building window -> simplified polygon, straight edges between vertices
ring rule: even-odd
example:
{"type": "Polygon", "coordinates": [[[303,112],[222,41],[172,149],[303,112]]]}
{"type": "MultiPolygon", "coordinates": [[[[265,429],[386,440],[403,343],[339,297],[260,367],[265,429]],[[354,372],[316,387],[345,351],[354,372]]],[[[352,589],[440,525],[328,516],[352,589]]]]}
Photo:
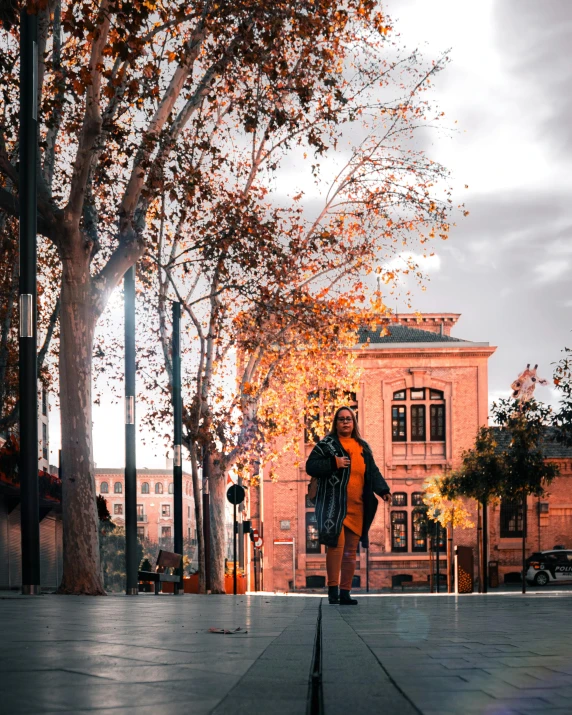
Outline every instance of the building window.
{"type": "Polygon", "coordinates": [[[424,400],[425,398],[425,390],[426,389],[423,388],[419,389],[411,389],[410,392],[410,399],[413,400],[424,400]]]}
{"type": "Polygon", "coordinates": [[[421,492],[414,492],[411,496],[411,502],[412,506],[425,506],[425,504],[423,500],[423,493],[421,492]]]}
{"type": "Polygon", "coordinates": [[[445,404],[435,404],[430,406],[430,441],[445,441],[445,404]]]}
{"type": "Polygon", "coordinates": [[[123,504],[114,504],[114,515],[123,515],[123,504]]]}
{"type": "Polygon", "coordinates": [[[407,551],[407,511],[391,511],[391,542],[392,552],[403,552],[407,551]]]}
{"type": "Polygon", "coordinates": [[[411,405],[411,441],[425,441],[426,437],[425,420],[425,405],[411,405]]]}
{"type": "Polygon", "coordinates": [[[392,441],[396,442],[401,441],[406,441],[406,408],[403,406],[392,406],[392,441]]]}
{"type": "Polygon", "coordinates": [[[114,493],[117,494],[121,494],[122,492],[122,483],[120,482],[115,482],[114,485],[114,493]]]}
{"type": "Polygon", "coordinates": [[[164,490],[163,489],[163,484],[160,482],[159,482],[155,484],[155,494],[162,494],[164,490]]]}
{"type": "Polygon", "coordinates": [[[308,393],[305,412],[305,430],[304,434],[306,443],[314,443],[320,440],[330,430],[334,414],[338,406],[349,406],[358,417],[358,406],[356,392],[345,392],[340,394],[338,390],[321,390],[308,393]]]}
{"type": "Polygon", "coordinates": [[[163,526],[161,529],[161,537],[164,538],[171,538],[171,527],[169,526],[163,526]]]}
{"type": "Polygon", "coordinates": [[[427,522],[425,513],[413,510],[412,515],[412,551],[419,552],[427,552],[427,522]]]}
{"type": "Polygon", "coordinates": [[[513,502],[501,500],[500,517],[500,534],[501,538],[518,538],[523,536],[523,512],[522,503],[513,502]]]}
{"type": "Polygon", "coordinates": [[[170,517],[171,514],[170,509],[170,505],[168,504],[163,504],[161,508],[161,516],[164,517],[170,517]]]}
{"type": "Polygon", "coordinates": [[[191,508],[192,507],[188,506],[188,518],[190,521],[191,517],[191,508]]]}
{"type": "Polygon", "coordinates": [[[43,415],[47,415],[48,411],[47,398],[47,392],[45,388],[43,388],[42,391],[42,413],[43,415]]]}
{"type": "Polygon", "coordinates": [[[444,394],[442,391],[431,389],[430,392],[430,399],[433,400],[444,400],[444,394]]]}
{"type": "Polygon", "coordinates": [[[393,400],[405,400],[406,398],[406,392],[405,390],[402,390],[394,392],[393,396],[393,400]]]}
{"type": "Polygon", "coordinates": [[[392,495],[392,506],[404,507],[407,506],[407,495],[408,494],[404,493],[397,492],[392,495]]]}
{"type": "Polygon", "coordinates": [[[321,546],[319,542],[319,537],[315,512],[310,511],[306,513],[306,553],[321,553],[321,546]]]}
{"type": "Polygon", "coordinates": [[[170,494],[174,494],[174,483],[172,482],[170,482],[168,486],[168,493],[170,494]]]}
{"type": "Polygon", "coordinates": [[[141,485],[141,493],[144,494],[149,494],[149,483],[145,482],[144,481],[141,485]]]}
{"type": "Polygon", "coordinates": [[[144,506],[141,504],[137,504],[137,520],[141,522],[144,518],[144,506]]]}
{"type": "Polygon", "coordinates": [[[105,481],[103,481],[100,486],[100,492],[101,494],[105,494],[109,493],[109,486],[107,482],[105,481]]]}
{"type": "Polygon", "coordinates": [[[47,424],[42,422],[42,449],[43,459],[48,460],[48,443],[47,424]]]}
{"type": "Polygon", "coordinates": [[[145,527],[143,526],[137,526],[137,534],[138,538],[145,538],[145,527]]]}

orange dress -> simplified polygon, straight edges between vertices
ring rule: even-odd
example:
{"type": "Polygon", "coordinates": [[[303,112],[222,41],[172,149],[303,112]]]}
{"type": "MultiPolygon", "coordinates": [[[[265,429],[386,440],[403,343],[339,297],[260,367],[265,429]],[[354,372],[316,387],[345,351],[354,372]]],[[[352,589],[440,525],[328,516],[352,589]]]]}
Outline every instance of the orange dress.
{"type": "Polygon", "coordinates": [[[359,536],[361,536],[363,528],[363,494],[365,474],[365,462],[362,453],[363,449],[355,439],[351,438],[340,438],[340,442],[345,450],[349,455],[351,461],[350,476],[347,488],[347,513],[343,523],[347,527],[353,532],[359,536]]]}

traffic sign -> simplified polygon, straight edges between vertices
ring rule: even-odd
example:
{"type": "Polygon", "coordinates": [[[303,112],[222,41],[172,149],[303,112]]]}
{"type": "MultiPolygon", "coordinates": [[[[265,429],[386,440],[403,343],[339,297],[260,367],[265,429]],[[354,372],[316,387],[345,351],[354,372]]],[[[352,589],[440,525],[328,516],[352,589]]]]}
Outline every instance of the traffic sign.
{"type": "Polygon", "coordinates": [[[244,501],[246,493],[244,487],[239,485],[233,484],[228,489],[226,493],[227,498],[230,503],[234,505],[240,504],[244,501]]]}

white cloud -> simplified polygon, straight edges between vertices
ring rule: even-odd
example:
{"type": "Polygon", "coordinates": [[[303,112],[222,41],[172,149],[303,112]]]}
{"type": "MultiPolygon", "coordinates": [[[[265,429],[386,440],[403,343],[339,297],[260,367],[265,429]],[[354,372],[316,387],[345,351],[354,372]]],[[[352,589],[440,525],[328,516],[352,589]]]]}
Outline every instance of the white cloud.
{"type": "Polygon", "coordinates": [[[546,283],[554,281],[558,279],[568,272],[570,265],[568,261],[562,260],[550,260],[536,266],[534,270],[537,276],[536,281],[539,283],[546,283]]]}

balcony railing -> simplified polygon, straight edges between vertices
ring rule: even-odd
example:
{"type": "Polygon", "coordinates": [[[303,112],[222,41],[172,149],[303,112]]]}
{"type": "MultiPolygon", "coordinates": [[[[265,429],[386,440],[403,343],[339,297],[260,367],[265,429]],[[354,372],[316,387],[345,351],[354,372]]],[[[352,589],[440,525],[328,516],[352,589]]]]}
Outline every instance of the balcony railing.
{"type": "Polygon", "coordinates": [[[137,522],[147,523],[147,515],[145,514],[137,514],[137,522]]]}

